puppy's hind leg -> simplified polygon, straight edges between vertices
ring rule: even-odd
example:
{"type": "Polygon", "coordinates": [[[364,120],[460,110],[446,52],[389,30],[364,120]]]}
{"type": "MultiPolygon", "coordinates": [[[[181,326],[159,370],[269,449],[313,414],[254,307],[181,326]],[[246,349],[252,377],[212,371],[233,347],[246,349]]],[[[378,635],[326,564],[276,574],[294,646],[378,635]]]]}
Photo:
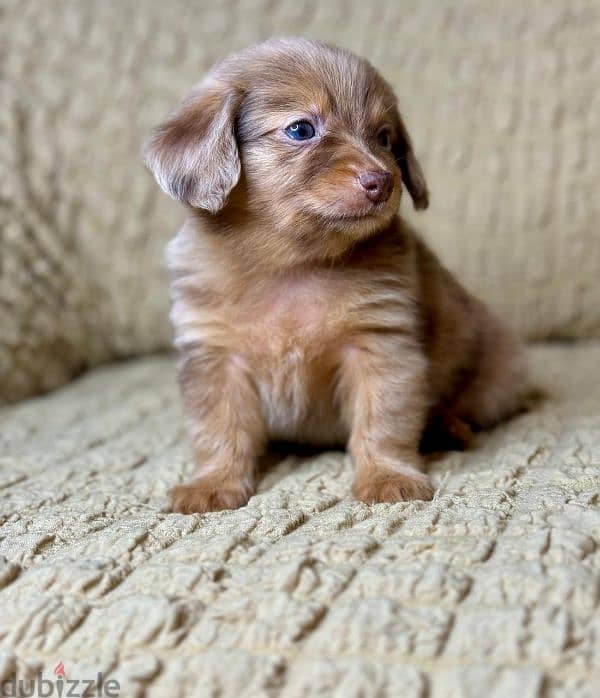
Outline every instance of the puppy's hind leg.
{"type": "Polygon", "coordinates": [[[502,327],[495,317],[489,315],[483,327],[477,361],[469,381],[457,396],[451,408],[452,414],[476,428],[488,428],[522,410],[530,387],[527,381],[527,364],[524,348],[515,337],[502,327]]]}
{"type": "Polygon", "coordinates": [[[198,470],[190,482],[175,487],[171,493],[173,510],[183,513],[203,512],[240,507],[246,503],[254,490],[254,474],[257,458],[264,449],[266,438],[259,397],[255,385],[241,362],[218,351],[211,352],[204,349],[188,352],[184,359],[179,378],[189,429],[198,470]]]}
{"type": "Polygon", "coordinates": [[[419,451],[423,454],[431,454],[446,451],[462,451],[468,449],[473,439],[473,432],[470,425],[455,415],[442,408],[431,413],[419,446],[419,451]]]}

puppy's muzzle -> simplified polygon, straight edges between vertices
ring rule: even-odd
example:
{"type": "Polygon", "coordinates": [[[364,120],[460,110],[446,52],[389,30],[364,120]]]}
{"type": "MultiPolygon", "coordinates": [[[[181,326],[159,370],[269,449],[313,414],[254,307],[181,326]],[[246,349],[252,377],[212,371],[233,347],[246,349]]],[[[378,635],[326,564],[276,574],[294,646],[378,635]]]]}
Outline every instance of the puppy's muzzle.
{"type": "Polygon", "coordinates": [[[390,197],[393,187],[393,175],[389,172],[382,170],[362,171],[358,176],[358,181],[366,196],[372,203],[377,204],[386,202],[390,197]]]}

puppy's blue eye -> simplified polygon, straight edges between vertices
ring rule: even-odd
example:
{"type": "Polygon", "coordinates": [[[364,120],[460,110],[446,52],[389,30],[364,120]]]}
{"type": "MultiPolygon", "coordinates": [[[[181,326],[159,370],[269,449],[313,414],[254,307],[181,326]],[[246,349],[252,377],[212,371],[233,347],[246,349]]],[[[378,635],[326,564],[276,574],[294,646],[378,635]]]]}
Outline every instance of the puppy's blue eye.
{"type": "Polygon", "coordinates": [[[285,129],[285,132],[287,136],[294,140],[307,140],[313,138],[315,134],[315,130],[311,123],[307,121],[299,121],[292,124],[285,129]]]}

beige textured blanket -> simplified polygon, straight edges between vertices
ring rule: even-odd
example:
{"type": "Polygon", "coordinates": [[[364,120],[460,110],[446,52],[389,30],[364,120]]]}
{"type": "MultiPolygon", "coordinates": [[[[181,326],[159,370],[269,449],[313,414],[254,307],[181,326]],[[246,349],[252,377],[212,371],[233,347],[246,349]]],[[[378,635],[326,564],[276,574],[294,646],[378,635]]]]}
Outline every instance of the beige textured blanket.
{"type": "Polygon", "coordinates": [[[343,454],[331,453],[303,461],[291,459],[267,471],[249,505],[237,511],[185,516],[166,512],[166,491],[192,469],[184,440],[171,358],[150,358],[100,369],[54,394],[0,410],[0,562],[0,677],[34,675],[39,669],[54,682],[53,669],[62,661],[68,678],[95,678],[98,671],[120,683],[122,696],[179,697],[274,697],[531,698],[594,698],[600,695],[600,551],[600,387],[598,380],[600,343],[537,347],[532,350],[533,370],[551,395],[540,407],[479,438],[476,450],[448,455],[431,466],[437,493],[434,501],[368,506],[348,498],[352,469],[343,454]]]}

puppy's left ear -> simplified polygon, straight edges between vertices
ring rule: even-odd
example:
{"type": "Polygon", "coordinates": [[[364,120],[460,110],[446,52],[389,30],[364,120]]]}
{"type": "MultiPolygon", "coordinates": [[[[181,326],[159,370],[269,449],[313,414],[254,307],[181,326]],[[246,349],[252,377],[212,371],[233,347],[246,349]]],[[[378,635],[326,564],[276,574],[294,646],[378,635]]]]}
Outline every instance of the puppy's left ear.
{"type": "Polygon", "coordinates": [[[398,116],[398,137],[393,148],[394,154],[402,175],[402,179],[412,198],[414,208],[418,210],[425,209],[429,206],[429,193],[423,171],[415,155],[410,137],[401,118],[398,116]]]}
{"type": "Polygon", "coordinates": [[[223,207],[229,194],[239,180],[241,167],[234,126],[241,98],[237,92],[225,85],[210,81],[202,85],[188,96],[163,124],[156,128],[144,150],[144,160],[163,190],[171,197],[189,205],[215,213],[223,207]]]}

